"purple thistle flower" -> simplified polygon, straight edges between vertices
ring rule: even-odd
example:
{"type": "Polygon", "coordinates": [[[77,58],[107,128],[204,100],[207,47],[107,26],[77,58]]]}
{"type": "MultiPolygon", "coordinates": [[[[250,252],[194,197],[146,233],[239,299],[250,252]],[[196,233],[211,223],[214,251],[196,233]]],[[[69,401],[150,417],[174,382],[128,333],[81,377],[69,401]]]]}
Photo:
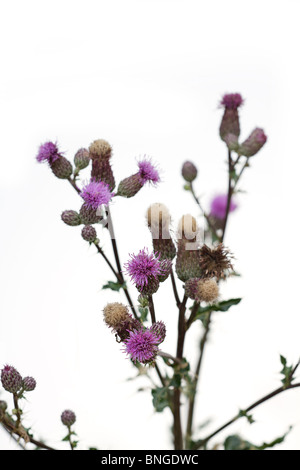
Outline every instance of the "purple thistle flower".
{"type": "Polygon", "coordinates": [[[159,174],[157,170],[151,162],[150,160],[145,159],[139,162],[138,163],[139,171],[139,175],[141,179],[142,184],[144,184],[147,182],[153,182],[151,183],[157,184],[160,180],[159,174]]]}
{"type": "MultiPolygon", "coordinates": [[[[211,201],[210,215],[218,219],[224,219],[226,215],[227,199],[227,195],[218,195],[211,201]]],[[[238,207],[236,203],[232,200],[231,200],[229,208],[229,212],[232,212],[238,207]]]]}
{"type": "Polygon", "coordinates": [[[131,278],[131,280],[135,283],[137,287],[144,288],[142,287],[147,286],[150,281],[157,278],[160,274],[163,274],[159,257],[155,257],[155,255],[153,252],[149,253],[147,248],[143,248],[145,249],[139,251],[138,255],[130,254],[131,259],[124,265],[127,273],[131,278]]]}
{"type": "Polygon", "coordinates": [[[227,109],[235,109],[235,110],[239,107],[244,103],[244,99],[242,97],[239,93],[233,93],[231,94],[225,94],[222,98],[221,103],[220,101],[220,106],[224,107],[227,109]]]}
{"type": "Polygon", "coordinates": [[[61,152],[60,154],[56,144],[50,141],[43,144],[39,147],[38,156],[37,154],[36,158],[39,163],[47,161],[50,165],[52,164],[62,156],[61,152]]]}
{"type": "Polygon", "coordinates": [[[128,338],[124,341],[125,347],[125,351],[130,357],[133,362],[139,362],[145,364],[153,363],[155,361],[158,351],[158,345],[161,341],[160,342],[160,337],[157,332],[147,328],[145,329],[135,330],[130,332],[128,338]]]}
{"type": "Polygon", "coordinates": [[[80,194],[84,200],[87,207],[96,210],[99,206],[103,205],[107,205],[110,201],[113,195],[109,189],[109,185],[101,181],[97,182],[96,181],[92,181],[85,186],[82,190],[80,194]]]}

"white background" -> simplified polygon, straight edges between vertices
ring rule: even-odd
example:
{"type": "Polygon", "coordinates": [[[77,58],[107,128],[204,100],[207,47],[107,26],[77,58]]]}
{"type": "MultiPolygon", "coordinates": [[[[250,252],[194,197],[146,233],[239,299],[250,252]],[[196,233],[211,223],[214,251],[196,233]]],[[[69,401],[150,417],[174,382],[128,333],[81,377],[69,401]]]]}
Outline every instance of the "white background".
{"type": "MultiPolygon", "coordinates": [[[[24,375],[33,375],[39,384],[23,407],[27,424],[31,424],[36,435],[57,448],[68,448],[60,440],[65,434],[59,415],[67,407],[77,413],[76,429],[81,447],[96,446],[102,449],[172,449],[169,430],[171,421],[168,409],[160,415],[153,414],[150,391],[136,392],[138,387],[151,385],[147,380],[126,381],[136,373],[102,321],[102,309],[108,301],[125,301],[122,294],[101,290],[102,285],[113,277],[94,249],[81,239],[80,228],[67,227],[59,218],[64,209],[79,209],[79,198],[66,182],[56,179],[46,165],[38,165],[35,158],[40,143],[55,139],[71,160],[79,147],[86,147],[96,138],[106,138],[114,148],[113,167],[117,181],[135,172],[137,157],[147,154],[160,166],[163,180],[157,189],[145,188],[132,200],[115,200],[112,209],[122,261],[126,261],[129,254],[152,244],[144,217],[148,204],[159,201],[168,205],[175,223],[184,212],[200,215],[189,193],[184,192],[180,173],[182,162],[187,159],[194,161],[200,171],[195,187],[207,208],[213,195],[226,190],[226,150],[217,133],[222,113],[217,104],[224,92],[240,92],[246,100],[241,112],[242,138],[246,137],[255,126],[264,127],[269,142],[253,161],[241,184],[246,193],[238,196],[239,209],[232,215],[225,241],[236,256],[235,267],[244,276],[227,282],[222,289],[222,298],[243,297],[242,303],[228,312],[214,314],[212,333],[206,352],[197,410],[198,424],[209,418],[215,419],[205,434],[280,384],[279,353],[295,363],[300,355],[298,291],[299,267],[298,233],[299,227],[299,108],[300,104],[299,31],[299,0],[203,1],[183,0],[27,1],[2,2],[1,13],[1,107],[1,193],[0,269],[1,289],[0,366],[11,363],[24,375]]],[[[236,431],[258,444],[282,435],[292,423],[294,428],[282,448],[299,450],[300,432],[300,389],[287,392],[254,411],[256,422],[252,427],[243,419],[215,439],[217,443],[236,431]]],[[[177,315],[168,280],[155,298],[158,318],[167,322],[168,334],[163,349],[174,353],[177,315]]],[[[196,324],[184,351],[194,365],[201,329],[196,324]]],[[[1,430],[0,449],[15,448],[15,444],[1,430]]],[[[98,233],[105,251],[111,257],[111,246],[106,234],[98,233]]],[[[1,399],[11,400],[10,395],[3,391],[1,399]]]]}

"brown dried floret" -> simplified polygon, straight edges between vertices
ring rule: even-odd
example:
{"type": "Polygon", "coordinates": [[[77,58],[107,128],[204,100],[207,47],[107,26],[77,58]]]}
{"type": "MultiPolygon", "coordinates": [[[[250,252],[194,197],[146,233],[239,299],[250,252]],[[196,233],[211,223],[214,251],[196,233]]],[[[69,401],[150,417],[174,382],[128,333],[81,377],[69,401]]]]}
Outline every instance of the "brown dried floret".
{"type": "Polygon", "coordinates": [[[227,277],[225,272],[233,268],[231,261],[233,256],[228,249],[224,247],[225,246],[221,243],[215,248],[210,248],[204,244],[200,250],[200,265],[202,272],[202,277],[215,277],[218,279],[227,277]]]}

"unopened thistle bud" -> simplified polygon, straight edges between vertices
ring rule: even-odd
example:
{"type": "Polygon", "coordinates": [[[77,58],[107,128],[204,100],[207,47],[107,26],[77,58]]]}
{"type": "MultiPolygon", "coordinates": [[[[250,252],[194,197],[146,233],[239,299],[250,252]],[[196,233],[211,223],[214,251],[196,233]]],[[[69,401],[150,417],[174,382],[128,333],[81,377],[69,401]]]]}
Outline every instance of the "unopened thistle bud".
{"type": "Polygon", "coordinates": [[[256,154],[263,146],[267,140],[267,137],[264,132],[263,129],[257,128],[250,134],[250,135],[241,145],[239,151],[240,154],[246,156],[246,157],[250,157],[256,154]]]}
{"type": "Polygon", "coordinates": [[[88,225],[94,224],[99,222],[102,220],[102,216],[97,214],[98,209],[94,209],[89,207],[85,204],[83,204],[80,210],[80,213],[81,223],[88,225]]]}
{"type": "Polygon", "coordinates": [[[90,225],[87,225],[83,227],[81,234],[83,239],[89,242],[89,243],[93,243],[97,238],[97,233],[94,227],[90,225]]]}
{"type": "Polygon", "coordinates": [[[90,161],[90,158],[88,150],[84,148],[80,148],[76,153],[74,157],[74,162],[75,166],[78,170],[82,170],[88,166],[90,161]]]}
{"type": "Polygon", "coordinates": [[[21,389],[22,385],[22,377],[18,371],[13,367],[8,365],[5,365],[1,372],[1,381],[3,386],[5,390],[12,393],[16,393],[21,389]]]}
{"type": "Polygon", "coordinates": [[[151,232],[154,252],[159,254],[161,259],[173,259],[176,254],[176,248],[171,236],[170,231],[170,222],[171,218],[169,212],[167,208],[164,204],[158,203],[154,203],[148,208],[146,216],[148,226],[151,232]]]}
{"type": "Polygon", "coordinates": [[[203,301],[208,303],[215,302],[219,295],[219,290],[217,282],[213,279],[208,279],[190,278],[185,284],[185,290],[187,297],[188,297],[199,302],[203,301]]]}
{"type": "Polygon", "coordinates": [[[162,261],[161,259],[160,265],[162,273],[162,274],[158,276],[158,278],[159,282],[163,282],[168,278],[171,273],[172,267],[172,260],[170,259],[163,259],[162,261]]]}
{"type": "Polygon", "coordinates": [[[30,376],[23,378],[22,384],[22,388],[24,389],[24,391],[30,392],[28,391],[33,391],[36,387],[36,380],[32,377],[28,377],[30,376]]]}
{"type": "Polygon", "coordinates": [[[196,179],[197,175],[198,172],[196,167],[192,162],[188,161],[187,161],[183,164],[182,169],[182,175],[186,182],[192,182],[196,179]]]}
{"type": "Polygon", "coordinates": [[[68,427],[70,427],[74,424],[76,420],[76,416],[74,412],[70,410],[66,410],[62,412],[61,416],[61,420],[64,425],[68,427]]]}
{"type": "Polygon", "coordinates": [[[72,210],[65,210],[61,215],[61,217],[64,223],[70,226],[77,226],[81,224],[81,220],[80,216],[76,211],[72,210]]]}
{"type": "Polygon", "coordinates": [[[239,137],[240,133],[240,127],[239,120],[238,109],[243,103],[243,99],[239,93],[233,94],[226,94],[224,95],[220,104],[224,108],[224,112],[219,131],[221,139],[225,141],[226,136],[229,134],[239,137]]]}
{"type": "Polygon", "coordinates": [[[50,165],[52,171],[57,178],[62,179],[68,179],[72,174],[73,170],[72,165],[65,157],[61,156],[60,158],[56,160],[51,164],[50,165]]]}
{"type": "Polygon", "coordinates": [[[154,333],[156,336],[158,340],[159,344],[164,341],[164,340],[166,336],[166,326],[164,322],[160,321],[153,323],[151,327],[150,326],[150,331],[154,333]]]}

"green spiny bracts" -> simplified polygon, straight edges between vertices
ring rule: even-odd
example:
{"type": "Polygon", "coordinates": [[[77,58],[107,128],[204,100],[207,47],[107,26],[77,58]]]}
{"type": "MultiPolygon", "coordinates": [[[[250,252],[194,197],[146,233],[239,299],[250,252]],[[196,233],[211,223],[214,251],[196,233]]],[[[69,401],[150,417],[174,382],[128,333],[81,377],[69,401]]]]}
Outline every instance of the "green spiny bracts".
{"type": "Polygon", "coordinates": [[[103,216],[97,215],[97,209],[93,209],[88,207],[87,205],[83,204],[80,210],[80,212],[81,222],[85,225],[89,225],[97,223],[101,221],[103,216]]]}
{"type": "Polygon", "coordinates": [[[62,179],[68,179],[72,174],[73,170],[72,165],[65,157],[61,156],[59,158],[49,165],[51,166],[52,171],[57,178],[62,179]]]}
{"type": "Polygon", "coordinates": [[[86,149],[84,148],[80,148],[76,153],[74,157],[74,162],[76,169],[81,170],[85,168],[89,165],[90,160],[89,151],[86,149]]]}
{"type": "Polygon", "coordinates": [[[143,186],[143,183],[140,177],[139,173],[137,173],[133,175],[124,179],[120,182],[117,191],[117,195],[127,198],[129,198],[135,196],[140,190],[143,186]]]}
{"type": "Polygon", "coordinates": [[[81,224],[81,218],[79,214],[76,211],[72,210],[65,210],[61,215],[61,217],[64,223],[70,226],[77,226],[81,224]]]}
{"type": "Polygon", "coordinates": [[[184,282],[186,282],[188,279],[197,277],[198,279],[201,275],[200,260],[200,249],[195,249],[189,250],[189,243],[184,240],[178,240],[178,247],[176,260],[176,264],[175,268],[178,278],[184,282]]]}

